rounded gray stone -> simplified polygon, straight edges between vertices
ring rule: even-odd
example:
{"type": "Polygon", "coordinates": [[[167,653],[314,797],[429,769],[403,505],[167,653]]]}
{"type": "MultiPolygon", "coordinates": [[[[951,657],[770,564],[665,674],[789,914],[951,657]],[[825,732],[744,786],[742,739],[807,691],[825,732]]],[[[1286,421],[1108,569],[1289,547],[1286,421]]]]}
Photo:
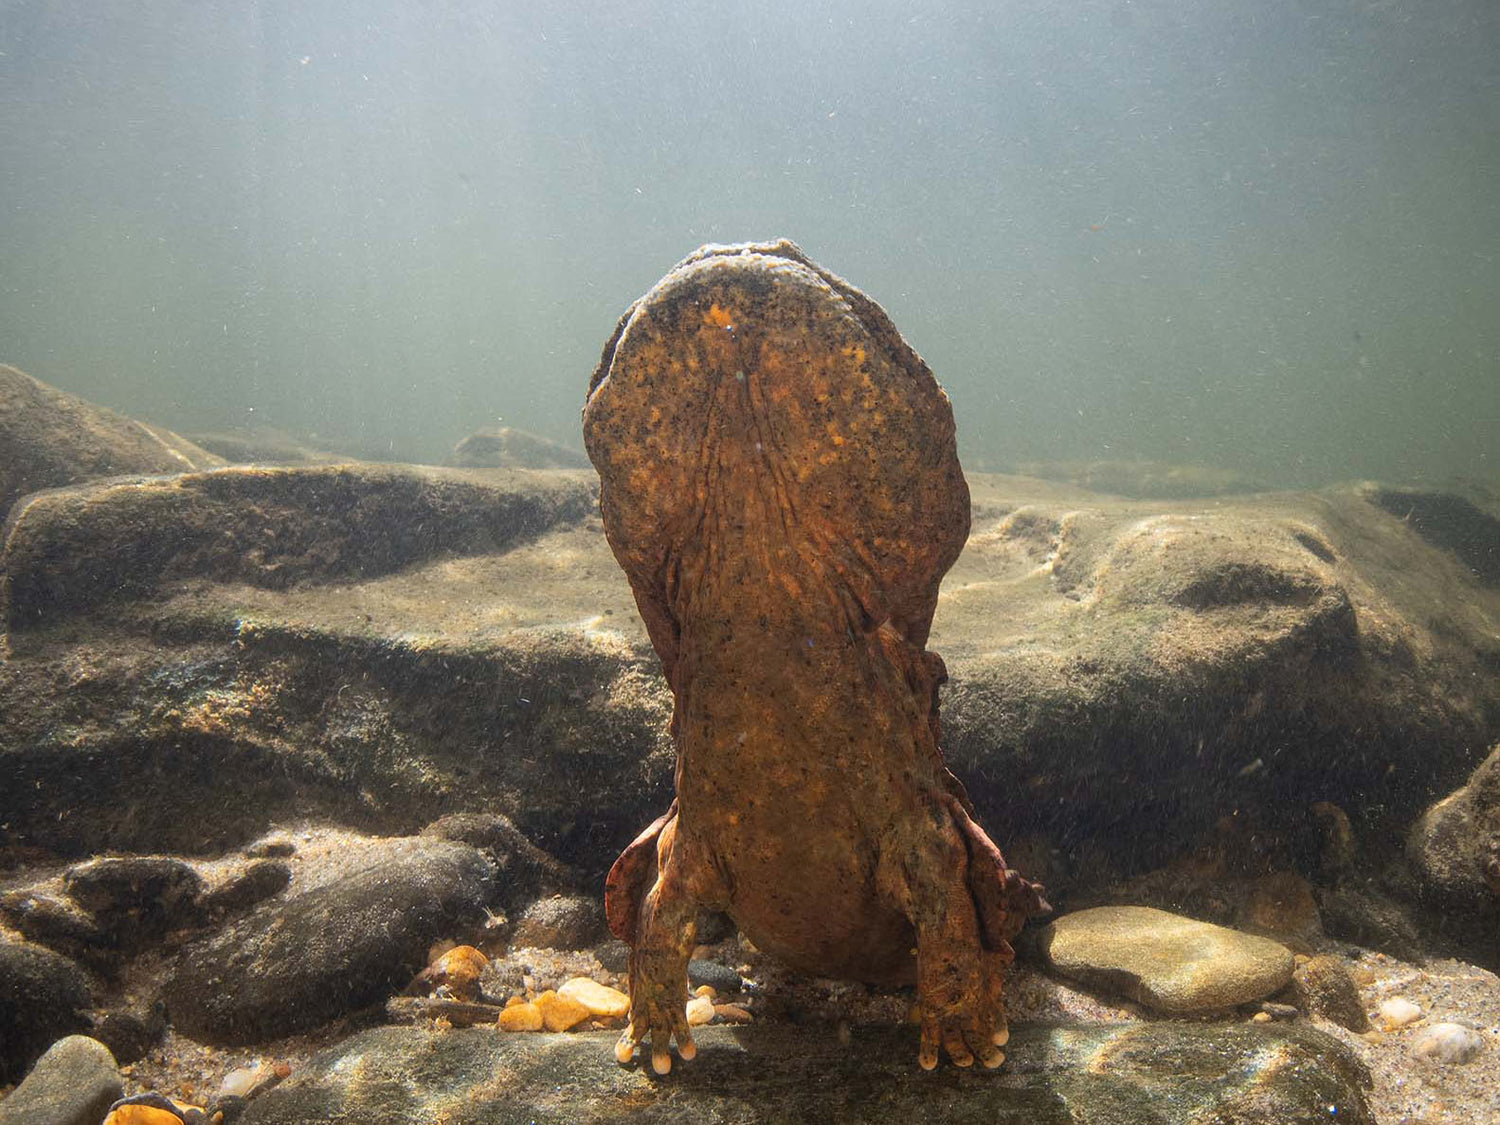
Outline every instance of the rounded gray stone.
{"type": "Polygon", "coordinates": [[[1293,953],[1278,942],[1148,907],[1108,906],[1073,912],[1047,925],[1039,935],[1039,946],[1053,971],[1094,988],[1119,994],[1165,1013],[1188,1013],[1216,1010],[1262,999],[1276,993],[1290,981],[1294,967],[1293,953]]]}
{"type": "Polygon", "coordinates": [[[164,993],[171,1024],[193,1038],[232,1045],[263,1041],[310,1028],[379,1001],[404,986],[425,963],[429,946],[481,913],[493,889],[494,866],[474,848],[441,840],[408,838],[391,841],[378,860],[367,860],[337,879],[294,896],[270,900],[219,933],[184,950],[164,993]]]}
{"type": "Polygon", "coordinates": [[[0,1083],[18,1080],[53,1041],[73,1032],[84,1030],[89,1024],[82,1011],[92,1004],[87,978],[81,968],[70,959],[31,943],[0,940],[0,1083]]]}
{"type": "Polygon", "coordinates": [[[0,1125],[98,1125],[113,1102],[122,1096],[123,1086],[114,1058],[107,1047],[96,1040],[83,1035],[70,1035],[58,1041],[46,1051],[18,1087],[0,1103],[0,1125]]]}

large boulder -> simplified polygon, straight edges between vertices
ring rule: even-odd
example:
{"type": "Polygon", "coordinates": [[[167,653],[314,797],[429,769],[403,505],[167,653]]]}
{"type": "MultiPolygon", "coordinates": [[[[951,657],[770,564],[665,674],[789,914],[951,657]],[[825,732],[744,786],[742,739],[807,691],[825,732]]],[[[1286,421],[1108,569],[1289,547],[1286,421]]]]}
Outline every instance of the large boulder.
{"type": "Polygon", "coordinates": [[[169,430],[132,419],[48,385],[11,366],[0,364],[0,521],[21,495],[114,475],[175,473],[224,465],[224,460],[169,430]]]}
{"type": "Polygon", "coordinates": [[[473,847],[441,840],[412,838],[392,841],[328,881],[263,906],[219,932],[183,949],[163,995],[174,1027],[202,1041],[236,1044],[259,1042],[307,1029],[380,1001],[409,982],[426,961],[430,944],[480,915],[493,894],[494,866],[473,847]]]}
{"type": "Polygon", "coordinates": [[[724,1125],[799,1121],[926,1122],[932,1125],[981,1121],[1002,1125],[1065,1125],[1147,1121],[1168,1125],[1219,1121],[1263,1125],[1330,1120],[1365,1125],[1375,1121],[1367,1096],[1370,1075],[1350,1049],[1308,1026],[1164,1023],[1017,1027],[1007,1049],[1010,1058],[1001,1072],[948,1068],[927,1076],[916,1071],[914,1031],[900,1028],[860,1029],[849,1045],[817,1027],[699,1028],[699,1056],[665,1081],[654,1080],[647,1068],[622,1068],[613,1061],[614,1032],[565,1035],[498,1035],[489,1027],[437,1032],[413,1027],[367,1030],[323,1053],[291,1078],[252,1102],[241,1125],[286,1125],[333,1120],[415,1125],[449,1118],[472,1122],[715,1122],[724,1125]]]}
{"type": "MultiPolygon", "coordinates": [[[[197,852],[245,844],[271,824],[313,814],[377,833],[409,833],[448,813],[500,813],[551,855],[595,875],[670,798],[670,695],[594,511],[590,478],[575,473],[331,466],[233,470],[49,492],[12,521],[3,554],[11,659],[0,668],[0,770],[18,783],[0,788],[1,842],[85,854],[106,850],[197,852]]],[[[1483,747],[1500,742],[1499,588],[1482,566],[1488,509],[1419,499],[1398,513],[1394,490],[1363,486],[1167,503],[1118,499],[1033,479],[971,475],[974,532],[943,585],[930,645],[947,660],[942,736],[950,762],[1003,847],[1024,836],[1096,885],[1159,866],[1226,817],[1261,841],[1285,841],[1281,859],[1317,856],[1324,834],[1308,806],[1327,801],[1347,811],[1365,870],[1391,868],[1398,842],[1432,799],[1463,783],[1483,747]]]]}

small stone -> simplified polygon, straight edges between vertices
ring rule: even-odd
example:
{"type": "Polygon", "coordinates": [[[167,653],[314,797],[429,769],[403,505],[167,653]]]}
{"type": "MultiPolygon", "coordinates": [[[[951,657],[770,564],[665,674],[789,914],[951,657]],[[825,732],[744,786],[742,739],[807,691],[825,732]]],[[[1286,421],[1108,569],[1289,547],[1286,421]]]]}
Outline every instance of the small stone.
{"type": "Polygon", "coordinates": [[[1392,997],[1381,1002],[1378,1011],[1384,1030],[1388,1032],[1410,1024],[1422,1016],[1421,1007],[1402,997],[1392,997]]]}
{"type": "Polygon", "coordinates": [[[283,858],[257,858],[246,864],[243,870],[219,888],[204,895],[200,904],[203,910],[210,915],[216,917],[244,910],[283,891],[291,883],[293,875],[291,864],[283,858]]]}
{"type": "Polygon", "coordinates": [[[63,883],[68,895],[107,927],[116,922],[138,925],[149,920],[164,930],[187,921],[197,920],[196,900],[202,891],[203,881],[194,868],[182,860],[165,856],[120,856],[100,858],[77,865],[64,872],[63,883]]]}
{"type": "Polygon", "coordinates": [[[479,979],[489,960],[482,952],[470,945],[460,945],[446,951],[432,961],[422,975],[434,991],[441,989],[454,999],[470,1001],[480,998],[479,979]]]}
{"type": "Polygon", "coordinates": [[[266,837],[246,847],[242,853],[248,858],[285,858],[294,855],[297,850],[296,844],[288,838],[280,836],[266,837]]]}
{"type": "Polygon", "coordinates": [[[1353,977],[1342,958],[1330,955],[1321,955],[1303,960],[1294,970],[1291,990],[1293,999],[1299,1008],[1311,1016],[1327,1019],[1353,1032],[1362,1033],[1369,1029],[1369,1021],[1353,977]]]}
{"type": "Polygon", "coordinates": [[[701,997],[705,996],[713,1000],[718,994],[712,985],[703,984],[693,990],[693,995],[701,997]]]}
{"type": "Polygon", "coordinates": [[[541,1013],[543,1024],[546,1030],[553,1032],[565,1031],[588,1019],[591,1013],[584,1005],[577,1000],[563,997],[553,990],[546,990],[536,998],[534,1005],[541,1013]]]}
{"type": "Polygon", "coordinates": [[[695,988],[704,985],[712,986],[718,993],[731,993],[741,991],[743,985],[740,974],[730,967],[711,960],[694,959],[689,961],[688,974],[690,985],[695,988]]]}
{"type": "Polygon", "coordinates": [[[627,1015],[631,1006],[628,994],[582,977],[575,977],[564,983],[558,990],[558,997],[578,1002],[594,1017],[617,1018],[627,1015]]]}
{"type": "Polygon", "coordinates": [[[1252,1022],[1261,1023],[1267,1023],[1271,1022],[1273,1018],[1271,1014],[1264,1011],[1255,1013],[1252,1018],[1252,1022]]]}
{"type": "Polygon", "coordinates": [[[253,1066],[239,1067],[225,1076],[219,1087],[219,1097],[247,1097],[251,1092],[274,1074],[272,1067],[264,1061],[259,1061],[253,1066]]]}
{"type": "Polygon", "coordinates": [[[535,1003],[523,1001],[507,1006],[500,1014],[497,1021],[500,1029],[507,1032],[540,1031],[544,1025],[542,1012],[535,1003]]]}
{"type": "Polygon", "coordinates": [[[108,1013],[94,1029],[93,1036],[109,1048],[116,1061],[123,1064],[133,1063],[144,1057],[151,1048],[162,1039],[166,1031],[165,1007],[159,1001],[142,1012],[119,1010],[108,1013]]]}
{"type": "Polygon", "coordinates": [[[714,1012],[721,1020],[731,1023],[747,1024],[753,1021],[752,1013],[740,1004],[714,1004],[714,1012]]]}
{"type": "Polygon", "coordinates": [[[1477,1031],[1454,1022],[1440,1022],[1426,1027],[1414,1037],[1410,1050],[1414,1057],[1430,1059],[1445,1064],[1465,1064],[1475,1058],[1484,1045],[1484,1037],[1477,1031]]]}
{"type": "Polygon", "coordinates": [[[698,996],[687,1003],[686,1010],[687,1023],[691,1026],[697,1026],[709,1023],[715,1016],[715,1006],[710,998],[703,996],[698,996]]]}
{"type": "Polygon", "coordinates": [[[1283,1020],[1294,1019],[1301,1015],[1301,1011],[1294,1005],[1265,1001],[1260,1006],[1261,1013],[1274,1020],[1283,1020]]]}
{"type": "Polygon", "coordinates": [[[534,902],[520,918],[511,937],[512,948],[530,947],[577,950],[589,947],[604,928],[602,905],[593,897],[557,895],[534,902]]]}
{"type": "Polygon", "coordinates": [[[113,1057],[104,1045],[87,1036],[71,1035],[57,1041],[42,1056],[19,1086],[0,1103],[0,1125],[96,1125],[123,1092],[123,1086],[113,1057]]]}

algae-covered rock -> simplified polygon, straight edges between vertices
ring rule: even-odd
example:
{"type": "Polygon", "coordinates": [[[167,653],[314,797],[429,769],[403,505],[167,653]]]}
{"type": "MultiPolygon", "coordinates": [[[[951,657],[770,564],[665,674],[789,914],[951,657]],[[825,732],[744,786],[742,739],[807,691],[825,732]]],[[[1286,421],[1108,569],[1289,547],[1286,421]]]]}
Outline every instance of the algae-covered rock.
{"type": "Polygon", "coordinates": [[[1493,910],[1500,902],[1500,746],[1496,746],[1476,768],[1464,785],[1431,807],[1413,828],[1408,840],[1408,854],[1435,892],[1493,910]]]}
{"type": "Polygon", "coordinates": [[[510,427],[476,431],[459,442],[452,453],[452,464],[464,467],[490,467],[540,469],[589,467],[588,457],[581,451],[569,448],[546,438],[510,427]]]}
{"type": "Polygon", "coordinates": [[[224,460],[169,430],[137,421],[48,385],[11,366],[0,364],[0,522],[20,496],[96,478],[127,474],[179,473],[222,465],[224,460]]]}
{"type": "Polygon", "coordinates": [[[381,1000],[402,986],[426,963],[429,944],[480,914],[492,891],[493,867],[476,849],[446,841],[412,838],[391,843],[379,856],[329,882],[263,906],[218,933],[183,950],[164,994],[174,1026],[188,1035],[211,1042],[234,1044],[262,1041],[312,1027],[381,1000]]]}
{"type": "Polygon", "coordinates": [[[54,492],[34,499],[8,522],[0,548],[0,568],[5,579],[3,625],[12,631],[35,628],[114,602],[150,596],[176,580],[196,579],[283,591],[300,583],[343,581],[386,574],[439,555],[469,555],[501,551],[558,523],[580,519],[593,503],[591,490],[583,480],[510,474],[504,481],[448,470],[347,464],[309,467],[236,467],[164,478],[119,481],[54,492]]]}
{"type": "Polygon", "coordinates": [[[834,1035],[787,1027],[699,1028],[697,1059],[662,1081],[649,1076],[650,1067],[620,1068],[610,1048],[619,1033],[497,1035],[491,1027],[435,1033],[420,1028],[381,1028],[361,1033],[323,1053],[291,1078],[251,1103],[241,1125],[285,1125],[334,1120],[416,1125],[447,1119],[472,1125],[698,1121],[729,1125],[826,1121],[945,1125],[982,1121],[992,1125],[1077,1125],[1111,1123],[1278,1125],[1327,1120],[1366,1125],[1375,1121],[1365,1097],[1369,1076],[1355,1056],[1335,1040],[1306,1026],[1166,1024],[1145,1025],[1022,1026],[1014,1030],[1004,1071],[949,1069],[925,1076],[910,1059],[910,1029],[860,1029],[846,1048],[834,1035]]]}
{"type": "Polygon", "coordinates": [[[85,1011],[92,1003],[88,978],[73,961],[31,943],[0,939],[0,1084],[18,1080],[32,1064],[57,1038],[89,1028],[85,1011]]]}
{"type": "Polygon", "coordinates": [[[69,1035],[53,1044],[14,1091],[0,1102],[0,1125],[97,1125],[123,1090],[123,1084],[111,1051],[97,1040],[83,1035],[69,1035]]]}
{"type": "Polygon", "coordinates": [[[1046,925],[1037,936],[1037,943],[1050,967],[1060,974],[1107,992],[1117,993],[1163,1012],[1182,1014],[1220,1009],[1268,997],[1289,983],[1294,967],[1293,953],[1275,941],[1146,907],[1106,906],[1075,912],[1046,925]]]}

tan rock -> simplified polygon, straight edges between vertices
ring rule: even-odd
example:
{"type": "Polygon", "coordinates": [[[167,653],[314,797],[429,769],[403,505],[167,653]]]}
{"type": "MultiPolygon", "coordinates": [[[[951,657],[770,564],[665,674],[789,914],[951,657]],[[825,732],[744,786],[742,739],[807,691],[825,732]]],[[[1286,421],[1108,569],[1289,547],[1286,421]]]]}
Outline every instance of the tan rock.
{"type": "Polygon", "coordinates": [[[689,1001],[686,1007],[687,1021],[690,1026],[699,1026],[711,1022],[715,1014],[715,1007],[711,998],[704,996],[698,996],[689,1001]]]}
{"type": "Polygon", "coordinates": [[[588,1019],[591,1013],[588,1008],[577,1000],[563,997],[553,990],[546,990],[537,997],[534,1004],[541,1014],[543,1024],[548,1031],[557,1032],[565,1031],[588,1019]]]}
{"type": "Polygon", "coordinates": [[[1291,951],[1275,941],[1145,907],[1110,905],[1068,914],[1042,929],[1039,943],[1051,967],[1060,974],[1101,990],[1120,994],[1162,1012],[1187,1013],[1228,1007],[1268,997],[1289,983],[1295,963],[1291,951]]]}
{"type": "Polygon", "coordinates": [[[608,1018],[623,1017],[629,1013],[630,1000],[627,994],[584,977],[575,977],[565,982],[558,990],[557,995],[561,998],[578,1002],[593,1016],[608,1018]]]}
{"type": "Polygon", "coordinates": [[[523,1002],[507,1006],[498,1017],[498,1025],[502,1031],[540,1031],[544,1025],[543,1014],[537,1004],[530,1002],[523,1002]]]}

